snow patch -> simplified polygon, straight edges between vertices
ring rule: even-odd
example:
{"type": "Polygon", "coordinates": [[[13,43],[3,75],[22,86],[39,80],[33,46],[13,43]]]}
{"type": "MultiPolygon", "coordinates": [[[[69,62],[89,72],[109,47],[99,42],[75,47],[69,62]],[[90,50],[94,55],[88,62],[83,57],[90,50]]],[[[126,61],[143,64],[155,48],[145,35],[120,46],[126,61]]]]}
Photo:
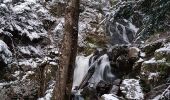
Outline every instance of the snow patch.
{"type": "Polygon", "coordinates": [[[139,80],[133,79],[127,79],[123,80],[123,81],[120,87],[120,88],[123,94],[125,94],[126,98],[128,99],[143,100],[144,99],[144,95],[142,91],[141,87],[139,83],[139,80]]]}
{"type": "Polygon", "coordinates": [[[8,64],[10,61],[11,63],[12,58],[11,60],[12,54],[12,53],[8,48],[8,47],[4,41],[0,40],[0,56],[5,63],[8,64]]]}
{"type": "Polygon", "coordinates": [[[119,100],[116,95],[112,94],[106,94],[102,95],[103,100],[119,100]]]}

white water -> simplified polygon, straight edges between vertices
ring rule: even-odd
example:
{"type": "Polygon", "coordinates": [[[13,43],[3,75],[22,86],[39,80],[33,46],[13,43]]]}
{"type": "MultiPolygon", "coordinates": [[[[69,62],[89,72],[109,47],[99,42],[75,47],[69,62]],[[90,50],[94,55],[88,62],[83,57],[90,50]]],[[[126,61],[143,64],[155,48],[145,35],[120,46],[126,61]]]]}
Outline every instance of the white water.
{"type": "Polygon", "coordinates": [[[95,88],[100,81],[102,80],[111,82],[112,80],[112,83],[115,78],[115,76],[111,73],[111,69],[109,59],[107,55],[108,54],[105,54],[101,56],[96,60],[93,59],[95,57],[91,55],[87,57],[82,56],[78,56],[76,59],[76,64],[75,62],[76,66],[74,72],[73,83],[72,92],[75,92],[75,90],[74,90],[76,86],[79,86],[84,77],[88,71],[90,64],[89,66],[89,62],[91,62],[91,66],[94,65],[95,69],[95,71],[91,78],[90,78],[88,82],[89,82],[89,86],[91,86],[95,88]],[[92,58],[91,60],[90,58],[91,56],[92,58]]]}
{"type": "Polygon", "coordinates": [[[89,60],[92,55],[86,57],[82,56],[77,56],[76,59],[74,72],[73,81],[72,92],[76,91],[74,90],[76,86],[79,86],[84,77],[88,71],[89,67],[89,60]]]}

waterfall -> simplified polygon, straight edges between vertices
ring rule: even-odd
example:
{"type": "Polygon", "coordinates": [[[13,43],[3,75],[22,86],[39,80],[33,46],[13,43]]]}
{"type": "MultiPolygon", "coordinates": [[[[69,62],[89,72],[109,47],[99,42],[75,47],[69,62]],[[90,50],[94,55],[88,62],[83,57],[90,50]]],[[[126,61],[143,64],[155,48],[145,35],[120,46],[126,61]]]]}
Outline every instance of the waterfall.
{"type": "Polygon", "coordinates": [[[76,57],[75,66],[73,79],[72,92],[77,92],[75,90],[77,86],[79,86],[84,77],[87,73],[89,68],[89,60],[92,55],[90,55],[86,57],[82,56],[78,56],[76,57]]]}
{"type": "Polygon", "coordinates": [[[89,85],[95,88],[100,81],[102,80],[106,81],[111,82],[115,79],[115,77],[111,72],[111,68],[108,56],[109,55],[105,54],[101,56],[100,56],[98,61],[96,62],[94,66],[95,66],[95,70],[93,75],[92,76],[89,80],[89,85]]]}
{"type": "Polygon", "coordinates": [[[98,56],[96,59],[96,55],[91,55],[86,57],[82,56],[77,56],[76,58],[74,74],[73,81],[72,92],[77,94],[78,91],[76,91],[76,87],[80,87],[79,86],[86,75],[91,74],[89,70],[92,70],[90,69],[94,68],[94,72],[93,72],[92,76],[90,76],[89,80],[87,80],[89,84],[87,85],[94,88],[95,88],[100,81],[103,80],[109,82],[114,82],[112,81],[116,78],[115,77],[111,72],[111,68],[108,55],[106,54],[102,54],[104,55],[98,56]]]}

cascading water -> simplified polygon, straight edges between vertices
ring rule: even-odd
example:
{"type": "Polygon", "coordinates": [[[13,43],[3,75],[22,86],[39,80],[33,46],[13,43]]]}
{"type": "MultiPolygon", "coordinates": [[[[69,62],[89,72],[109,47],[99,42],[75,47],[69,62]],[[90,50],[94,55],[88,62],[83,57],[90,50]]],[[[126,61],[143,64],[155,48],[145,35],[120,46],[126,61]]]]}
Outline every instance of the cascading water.
{"type": "Polygon", "coordinates": [[[115,76],[111,73],[111,69],[109,59],[107,55],[107,54],[102,55],[101,57],[99,57],[97,62],[93,61],[95,62],[91,64],[94,64],[95,69],[94,73],[91,78],[90,78],[88,82],[89,82],[89,85],[95,88],[100,81],[102,80],[112,82],[115,78],[115,76]]]}
{"type": "MultiPolygon", "coordinates": [[[[75,66],[77,67],[75,67],[73,80],[72,93],[75,95],[80,95],[80,91],[82,91],[79,89],[84,89],[81,86],[83,82],[87,82],[88,84],[87,86],[91,87],[96,88],[97,84],[102,80],[109,82],[114,82],[112,81],[116,78],[115,77],[111,72],[111,68],[108,55],[106,54],[102,54],[104,55],[99,56],[101,55],[91,55],[86,57],[82,56],[77,56],[75,66]],[[82,88],[77,88],[80,87],[82,88]]],[[[78,100],[80,99],[75,99],[78,100]]]]}
{"type": "Polygon", "coordinates": [[[74,72],[73,81],[72,92],[77,92],[75,90],[77,86],[79,86],[84,77],[87,73],[89,68],[89,60],[92,55],[86,57],[82,56],[77,56],[76,59],[74,72]]]}

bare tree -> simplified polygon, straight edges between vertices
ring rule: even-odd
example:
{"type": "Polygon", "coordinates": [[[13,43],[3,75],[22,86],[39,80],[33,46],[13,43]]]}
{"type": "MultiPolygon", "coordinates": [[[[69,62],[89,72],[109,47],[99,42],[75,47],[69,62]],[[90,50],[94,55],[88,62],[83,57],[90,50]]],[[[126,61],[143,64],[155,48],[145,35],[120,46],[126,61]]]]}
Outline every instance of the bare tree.
{"type": "Polygon", "coordinates": [[[77,50],[78,31],[78,27],[79,13],[79,4],[80,0],[70,0],[70,1],[67,7],[66,6],[65,17],[64,33],[63,40],[61,50],[61,54],[59,62],[59,68],[56,75],[56,83],[53,95],[53,99],[56,100],[69,100],[70,98],[72,82],[73,78],[73,74],[74,66],[77,50]]]}

